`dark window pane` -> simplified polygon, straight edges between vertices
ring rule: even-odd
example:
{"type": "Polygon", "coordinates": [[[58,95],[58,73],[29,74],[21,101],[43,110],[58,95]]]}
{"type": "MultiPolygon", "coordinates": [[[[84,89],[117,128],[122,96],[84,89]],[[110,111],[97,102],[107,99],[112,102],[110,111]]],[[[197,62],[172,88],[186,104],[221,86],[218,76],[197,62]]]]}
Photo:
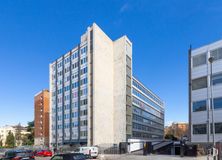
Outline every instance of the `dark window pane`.
{"type": "Polygon", "coordinates": [[[206,109],[206,100],[201,101],[193,102],[193,112],[201,111],[205,111],[206,109]]]}
{"type": "Polygon", "coordinates": [[[196,79],[192,80],[192,90],[195,90],[205,88],[207,87],[207,77],[203,77],[196,79]]]}
{"type": "Polygon", "coordinates": [[[214,86],[215,85],[222,84],[222,73],[218,73],[220,74],[216,74],[212,76],[212,81],[214,86]]]}
{"type": "Polygon", "coordinates": [[[222,97],[218,98],[214,98],[214,109],[218,109],[222,108],[222,97]]]}
{"type": "MultiPolygon", "coordinates": [[[[221,133],[222,133],[222,123],[215,123],[215,132],[216,134],[221,133]]],[[[211,122],[211,133],[213,133],[213,127],[211,122]]]]}
{"type": "Polygon", "coordinates": [[[195,67],[201,65],[206,64],[206,53],[199,55],[193,57],[193,67],[195,67]]]}
{"type": "Polygon", "coordinates": [[[195,124],[197,125],[193,125],[193,134],[206,134],[207,129],[206,128],[206,124],[195,124]]]}
{"type": "Polygon", "coordinates": [[[215,133],[222,133],[222,123],[215,123],[215,133]]]}
{"type": "Polygon", "coordinates": [[[216,49],[210,52],[212,57],[214,57],[214,60],[217,60],[222,59],[222,48],[217,48],[219,49],[216,49]]]}

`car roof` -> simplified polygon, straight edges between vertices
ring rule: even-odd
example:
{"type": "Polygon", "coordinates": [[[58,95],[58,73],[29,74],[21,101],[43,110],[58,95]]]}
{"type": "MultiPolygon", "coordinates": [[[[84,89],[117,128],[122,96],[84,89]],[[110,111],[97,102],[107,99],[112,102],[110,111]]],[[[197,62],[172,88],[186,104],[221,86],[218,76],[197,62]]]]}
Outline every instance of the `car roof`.
{"type": "Polygon", "coordinates": [[[25,152],[30,152],[32,150],[9,150],[5,152],[14,152],[18,153],[25,152]]]}

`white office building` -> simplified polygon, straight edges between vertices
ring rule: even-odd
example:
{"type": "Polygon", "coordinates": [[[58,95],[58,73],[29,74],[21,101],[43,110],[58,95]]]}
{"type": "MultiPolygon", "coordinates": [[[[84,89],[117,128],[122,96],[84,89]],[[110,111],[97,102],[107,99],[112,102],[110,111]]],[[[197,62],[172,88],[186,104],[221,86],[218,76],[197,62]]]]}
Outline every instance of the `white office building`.
{"type": "MultiPolygon", "coordinates": [[[[132,85],[133,80],[132,75],[132,42],[125,36],[113,41],[94,23],[92,26],[88,27],[86,32],[81,36],[81,40],[79,44],[61,57],[50,64],[50,146],[75,145],[75,144],[86,145],[93,145],[116,144],[124,142],[133,137],[132,121],[133,117],[132,96],[132,85]]],[[[158,116],[162,118],[159,123],[161,127],[157,125],[154,128],[160,127],[156,131],[154,138],[163,138],[163,117],[164,111],[162,101],[150,91],[148,96],[148,89],[141,92],[143,96],[136,95],[137,99],[143,102],[142,107],[152,114],[157,113],[148,110],[149,105],[157,104],[160,108],[156,107],[151,108],[159,113],[158,116]]],[[[143,133],[141,130],[146,129],[147,137],[152,138],[151,131],[145,127],[153,125],[150,121],[150,124],[144,125],[140,125],[138,129],[143,133]]],[[[156,118],[142,112],[139,116],[145,116],[153,122],[156,118]]],[[[138,135],[144,138],[146,134],[138,135]]],[[[140,108],[140,104],[135,104],[140,108]]],[[[146,121],[140,123],[146,124],[146,121]]]]}
{"type": "Polygon", "coordinates": [[[190,130],[190,134],[191,142],[201,143],[205,143],[209,141],[211,142],[213,141],[212,116],[214,112],[215,132],[215,141],[222,141],[222,40],[210,44],[190,51],[189,56],[189,114],[190,130]],[[211,90],[211,63],[208,61],[210,57],[213,57],[212,68],[212,93],[211,90]],[[212,114],[211,103],[211,97],[212,99],[212,106],[214,106],[214,111],[212,114]],[[210,123],[208,123],[208,118],[209,120],[210,123]]]}

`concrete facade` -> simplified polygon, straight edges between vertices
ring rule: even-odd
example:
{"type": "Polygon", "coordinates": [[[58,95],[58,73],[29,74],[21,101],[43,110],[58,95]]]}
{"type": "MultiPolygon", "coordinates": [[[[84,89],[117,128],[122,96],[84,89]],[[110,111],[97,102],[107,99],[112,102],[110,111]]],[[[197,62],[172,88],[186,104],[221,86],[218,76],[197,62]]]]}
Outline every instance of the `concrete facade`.
{"type": "Polygon", "coordinates": [[[118,144],[121,142],[125,142],[132,137],[132,54],[132,44],[126,35],[114,41],[112,41],[94,22],[81,37],[80,44],[58,59],[50,64],[50,134],[50,142],[51,146],[57,147],[68,144],[75,145],[97,145],[101,146],[109,144],[118,144]]]}
{"type": "MultiPolygon", "coordinates": [[[[131,122],[132,116],[130,116],[129,124],[127,124],[127,116],[128,118],[127,111],[131,108],[131,102],[127,102],[127,97],[126,99],[127,91],[127,84],[128,82],[129,83],[130,91],[129,95],[131,99],[132,74],[132,70],[130,70],[129,75],[127,75],[127,60],[126,62],[127,57],[129,57],[131,61],[132,57],[132,44],[129,39],[125,36],[124,36],[113,42],[115,43],[114,44],[114,91],[113,89],[114,97],[114,127],[114,142],[118,144],[120,142],[124,142],[127,138],[127,134],[130,138],[132,134],[132,126],[131,122]],[[125,119],[124,120],[123,115],[127,115],[125,119]],[[128,106],[126,103],[130,103],[128,106]],[[129,81],[129,82],[127,80],[128,77],[129,81]],[[122,126],[126,126],[127,127],[122,127],[122,126]]],[[[129,65],[131,69],[132,67],[132,61],[129,65]]],[[[132,114],[130,110],[130,115],[132,114]]]]}
{"type": "Polygon", "coordinates": [[[190,129],[191,141],[199,143],[203,142],[204,143],[208,141],[208,132],[210,132],[209,142],[212,142],[212,134],[210,130],[213,127],[209,127],[207,122],[209,117],[210,123],[212,123],[212,119],[211,98],[211,91],[210,78],[211,68],[208,59],[213,56],[216,55],[215,59],[212,64],[212,68],[213,76],[215,80],[213,87],[213,103],[218,107],[214,109],[214,116],[215,122],[218,126],[215,127],[217,131],[215,138],[216,141],[222,140],[222,130],[221,126],[222,122],[222,109],[221,111],[222,106],[221,102],[222,94],[222,78],[220,77],[222,72],[222,40],[210,44],[193,50],[192,50],[190,54],[190,84],[189,88],[190,98],[189,106],[190,111],[189,116],[190,114],[190,129]],[[206,78],[205,86],[197,89],[193,89],[194,85],[194,81],[200,78],[206,78]],[[194,125],[199,125],[203,123],[203,132],[200,132],[197,130],[194,131],[194,125]],[[205,104],[201,108],[197,109],[194,106],[201,102],[205,104]],[[198,56],[201,57],[202,54],[202,60],[197,60],[198,56]],[[196,62],[193,61],[196,57],[196,62]],[[208,115],[207,110],[210,110],[208,115]],[[197,131],[199,133],[193,133],[197,131]]]}

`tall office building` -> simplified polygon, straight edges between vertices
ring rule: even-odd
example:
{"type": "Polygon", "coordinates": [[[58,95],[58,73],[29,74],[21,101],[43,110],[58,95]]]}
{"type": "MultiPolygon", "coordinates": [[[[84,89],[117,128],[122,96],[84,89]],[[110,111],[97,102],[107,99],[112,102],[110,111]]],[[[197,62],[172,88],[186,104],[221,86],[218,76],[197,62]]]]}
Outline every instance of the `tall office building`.
{"type": "Polygon", "coordinates": [[[212,118],[211,99],[212,98],[212,103],[214,107],[215,136],[215,141],[222,140],[222,40],[210,44],[193,50],[190,50],[189,55],[189,113],[190,135],[191,141],[200,143],[201,142],[205,143],[209,141],[211,142],[213,141],[212,118]],[[213,57],[212,70],[212,86],[210,80],[211,78],[211,66],[208,60],[211,57],[213,57]],[[210,122],[210,125],[208,125],[208,118],[210,122]],[[212,87],[212,92],[211,91],[211,85],[212,87]],[[211,97],[211,92],[213,96],[211,97]]]}
{"type": "Polygon", "coordinates": [[[47,90],[42,90],[42,91],[36,94],[34,98],[34,119],[34,144],[38,146],[49,146],[49,91],[47,90]]]}
{"type": "MultiPolygon", "coordinates": [[[[132,44],[129,39],[125,36],[113,41],[94,23],[92,26],[88,27],[86,32],[81,36],[81,40],[79,45],[72,49],[67,53],[50,64],[50,103],[51,108],[50,125],[50,142],[52,146],[57,146],[69,144],[92,145],[117,144],[120,142],[126,142],[128,139],[133,137],[132,118],[133,118],[132,103],[132,84],[133,80],[132,75],[132,44]]],[[[145,93],[145,97],[152,98],[160,99],[155,96],[151,97],[145,93]]],[[[139,97],[144,104],[149,103],[140,97],[139,97]]],[[[141,113],[141,116],[147,116],[141,113]]],[[[162,103],[158,104],[162,107],[162,103]]],[[[153,103],[157,103],[155,100],[153,103]]],[[[148,129],[146,132],[150,132],[148,129]]]]}

